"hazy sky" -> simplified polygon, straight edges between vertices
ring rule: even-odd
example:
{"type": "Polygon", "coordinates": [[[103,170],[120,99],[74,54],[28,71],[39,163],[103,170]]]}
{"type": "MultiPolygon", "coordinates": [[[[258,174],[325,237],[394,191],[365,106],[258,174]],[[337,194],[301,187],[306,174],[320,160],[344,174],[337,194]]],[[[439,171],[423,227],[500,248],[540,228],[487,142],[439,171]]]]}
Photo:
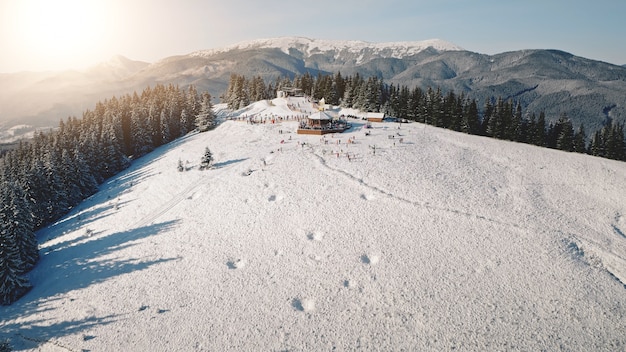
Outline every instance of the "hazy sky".
{"type": "Polygon", "coordinates": [[[497,0],[320,0],[316,1],[192,0],[0,0],[0,72],[77,68],[87,67],[119,54],[135,60],[152,62],[170,56],[229,45],[243,40],[287,36],[302,36],[319,39],[361,40],[371,42],[416,41],[437,38],[451,42],[468,50],[488,54],[524,49],[560,49],[576,55],[617,64],[626,64],[626,0],[531,0],[519,1],[497,0]]]}

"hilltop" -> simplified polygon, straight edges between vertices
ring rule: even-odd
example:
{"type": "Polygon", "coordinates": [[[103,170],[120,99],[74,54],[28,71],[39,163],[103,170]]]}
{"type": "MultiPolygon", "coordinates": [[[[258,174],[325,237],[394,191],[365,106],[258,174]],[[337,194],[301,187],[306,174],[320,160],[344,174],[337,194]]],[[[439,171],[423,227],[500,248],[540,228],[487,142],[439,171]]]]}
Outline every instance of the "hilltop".
{"type": "MultiPolygon", "coordinates": [[[[30,276],[34,289],[10,307],[0,307],[0,340],[8,338],[16,350],[188,351],[193,350],[538,350],[615,351],[626,346],[626,286],[626,163],[457,133],[420,124],[374,123],[367,137],[363,119],[350,119],[352,130],[325,138],[295,134],[299,106],[305,110],[306,101],[295,98],[259,102],[235,112],[216,107],[223,122],[213,131],[193,133],[134,161],[130,168],[102,185],[99,192],[77,207],[63,219],[39,232],[42,259],[30,276]],[[198,166],[206,146],[214,153],[214,168],[200,172],[198,166]],[[273,117],[275,123],[248,124],[243,117],[273,117]],[[176,171],[180,159],[187,171],[176,171]]],[[[338,114],[359,114],[354,111],[334,110],[338,114]]]]}

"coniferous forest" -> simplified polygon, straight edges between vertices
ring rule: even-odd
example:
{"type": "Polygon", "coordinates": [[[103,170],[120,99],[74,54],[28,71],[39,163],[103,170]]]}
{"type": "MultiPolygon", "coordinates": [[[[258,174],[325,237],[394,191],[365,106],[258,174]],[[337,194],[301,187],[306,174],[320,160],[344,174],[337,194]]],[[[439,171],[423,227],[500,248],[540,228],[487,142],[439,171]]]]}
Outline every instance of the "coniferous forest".
{"type": "Polygon", "coordinates": [[[180,87],[159,85],[153,88],[147,88],[140,94],[127,95],[97,103],[94,109],[85,111],[81,119],[73,117],[60,121],[58,128],[46,133],[39,133],[28,143],[22,143],[15,149],[6,153],[0,161],[0,304],[5,305],[12,303],[31,288],[25,274],[33,268],[38,259],[38,246],[34,231],[58,219],[83,200],[96,192],[99,184],[128,167],[131,159],[139,157],[195,129],[206,131],[213,123],[214,116],[211,103],[211,96],[207,93],[199,94],[193,86],[183,91],[180,87]]]}
{"type": "Polygon", "coordinates": [[[584,153],[610,159],[626,161],[626,143],[623,124],[609,120],[602,129],[589,135],[583,125],[575,126],[564,111],[559,117],[548,117],[542,112],[523,112],[521,104],[510,99],[496,97],[480,103],[463,94],[457,94],[452,91],[444,92],[437,88],[411,88],[386,84],[377,77],[362,78],[359,74],[344,77],[340,74],[313,76],[307,73],[292,79],[280,77],[266,86],[260,76],[251,79],[235,74],[231,75],[229,85],[222,98],[230,109],[239,109],[254,101],[273,98],[277,90],[287,87],[302,89],[303,93],[315,99],[325,98],[325,103],[363,111],[382,112],[389,116],[428,124],[461,132],[530,144],[572,152],[584,153]]]}

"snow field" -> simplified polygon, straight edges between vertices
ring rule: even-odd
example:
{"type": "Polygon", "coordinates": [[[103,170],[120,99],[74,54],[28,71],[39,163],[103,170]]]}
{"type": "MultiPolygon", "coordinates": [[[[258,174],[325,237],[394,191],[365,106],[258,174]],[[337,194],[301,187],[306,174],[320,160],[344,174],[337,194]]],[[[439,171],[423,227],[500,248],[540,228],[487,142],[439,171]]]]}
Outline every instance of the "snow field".
{"type": "MultiPolygon", "coordinates": [[[[626,165],[622,163],[455,133],[418,124],[374,124],[370,136],[365,136],[362,121],[355,119],[352,131],[327,137],[296,135],[296,121],[249,125],[242,121],[226,121],[213,131],[189,136],[136,161],[131,168],[101,187],[101,192],[86,201],[64,220],[40,232],[43,259],[30,277],[36,288],[13,306],[0,308],[0,338],[8,337],[20,350],[134,350],[138,351],[241,350],[545,350],[613,351],[625,348],[626,219],[626,165]],[[200,171],[196,168],[207,145],[216,157],[214,169],[200,171]],[[175,170],[179,158],[190,168],[183,173],[175,170]]],[[[279,116],[289,101],[274,100],[273,104],[259,102],[244,111],[279,116]]]]}

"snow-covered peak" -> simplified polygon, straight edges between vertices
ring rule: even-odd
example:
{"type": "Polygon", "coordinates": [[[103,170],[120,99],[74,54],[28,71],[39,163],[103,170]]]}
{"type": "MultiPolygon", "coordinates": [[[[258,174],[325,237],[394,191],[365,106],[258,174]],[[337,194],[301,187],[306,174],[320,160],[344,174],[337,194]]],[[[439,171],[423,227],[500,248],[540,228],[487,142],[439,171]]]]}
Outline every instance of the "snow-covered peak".
{"type": "Polygon", "coordinates": [[[289,50],[295,48],[309,55],[317,53],[336,51],[336,52],[345,51],[353,53],[357,53],[367,50],[380,53],[383,57],[391,57],[400,58],[416,54],[428,48],[432,48],[439,51],[448,51],[465,50],[454,44],[438,39],[434,39],[419,41],[389,42],[375,43],[363,41],[351,40],[336,40],[314,39],[303,37],[278,37],[245,41],[221,48],[198,51],[189,55],[207,57],[219,53],[240,49],[241,50],[257,48],[278,48],[284,52],[289,54],[289,50]]]}

